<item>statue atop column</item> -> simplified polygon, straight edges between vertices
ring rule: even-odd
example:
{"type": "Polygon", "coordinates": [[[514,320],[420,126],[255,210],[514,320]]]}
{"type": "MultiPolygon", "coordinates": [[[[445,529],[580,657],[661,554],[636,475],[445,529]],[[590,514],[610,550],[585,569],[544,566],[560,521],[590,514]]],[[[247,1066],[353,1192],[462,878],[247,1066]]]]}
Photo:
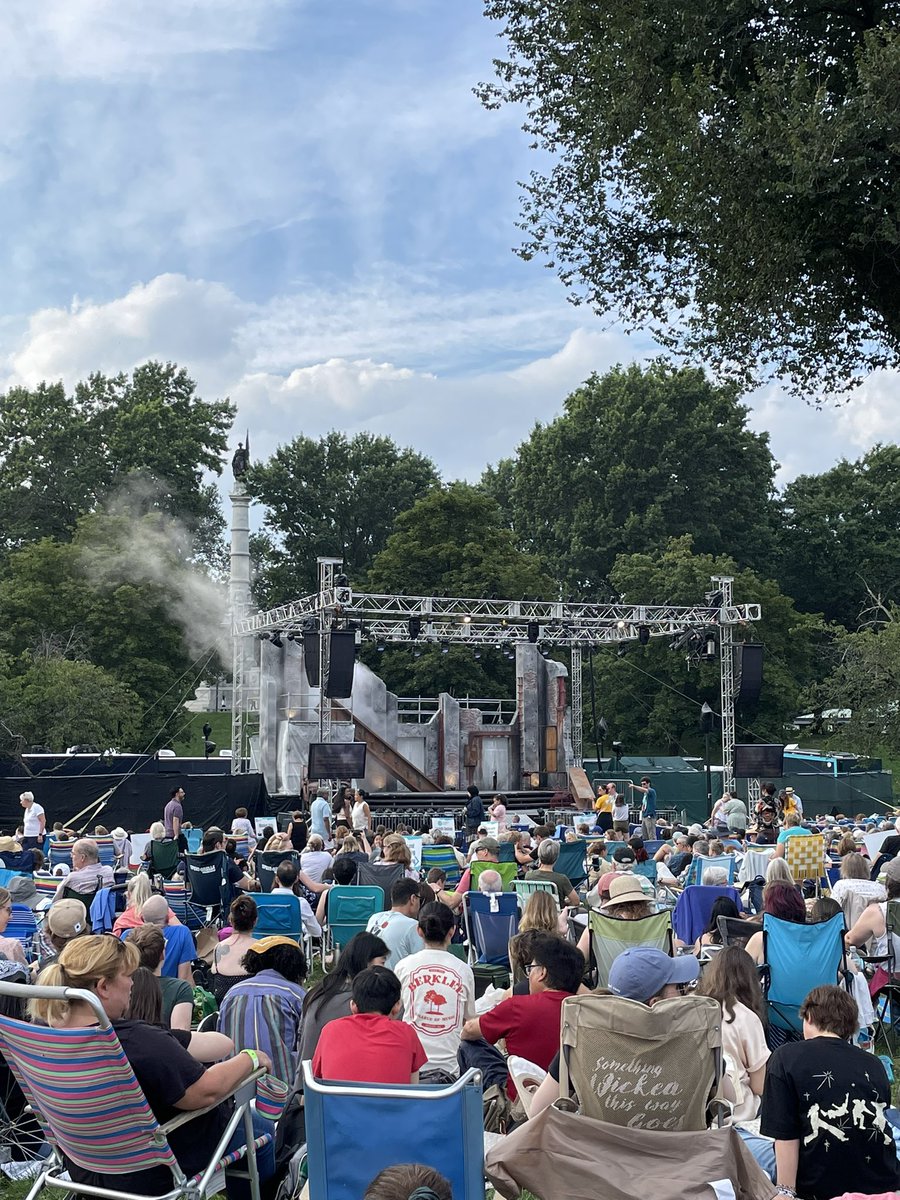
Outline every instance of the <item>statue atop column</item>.
{"type": "Polygon", "coordinates": [[[234,453],[232,460],[232,470],[235,481],[241,481],[246,474],[250,464],[249,435],[249,430],[246,437],[246,443],[239,443],[237,448],[234,453]]]}

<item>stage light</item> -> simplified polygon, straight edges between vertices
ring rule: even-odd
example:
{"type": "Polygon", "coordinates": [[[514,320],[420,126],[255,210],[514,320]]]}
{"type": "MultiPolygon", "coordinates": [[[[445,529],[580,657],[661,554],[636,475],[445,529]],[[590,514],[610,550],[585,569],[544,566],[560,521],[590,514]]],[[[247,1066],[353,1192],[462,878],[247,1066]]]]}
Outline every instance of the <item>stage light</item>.
{"type": "Polygon", "coordinates": [[[627,627],[627,622],[621,618],[617,623],[617,629],[621,632],[625,631],[627,627]]]}
{"type": "Polygon", "coordinates": [[[469,614],[467,614],[462,617],[462,622],[465,624],[472,624],[472,616],[469,614]]]}
{"type": "Polygon", "coordinates": [[[705,640],[703,656],[707,662],[715,661],[717,646],[715,633],[710,632],[705,635],[705,640]]]}
{"type": "Polygon", "coordinates": [[[480,660],[481,656],[481,650],[476,648],[474,651],[474,657],[476,660],[480,660]]]}
{"type": "Polygon", "coordinates": [[[335,588],[345,588],[349,587],[349,578],[343,573],[334,577],[334,584],[335,588]]]}
{"type": "Polygon", "coordinates": [[[449,651],[449,645],[447,641],[441,641],[441,654],[446,655],[449,651]]]}
{"type": "Polygon", "coordinates": [[[385,650],[385,644],[383,639],[379,639],[376,646],[376,651],[379,653],[383,653],[385,650]]]}
{"type": "Polygon", "coordinates": [[[421,632],[421,617],[413,615],[408,619],[408,630],[410,639],[414,640],[418,638],[421,632]]]}
{"type": "Polygon", "coordinates": [[[259,640],[262,642],[268,641],[270,636],[268,632],[264,631],[257,634],[259,640]]]}
{"type": "Polygon", "coordinates": [[[532,643],[537,643],[540,635],[540,627],[537,621],[529,621],[527,627],[527,632],[528,640],[532,643]]]}
{"type": "Polygon", "coordinates": [[[650,640],[650,629],[645,625],[640,625],[638,631],[638,640],[641,645],[647,645],[650,640]]]}

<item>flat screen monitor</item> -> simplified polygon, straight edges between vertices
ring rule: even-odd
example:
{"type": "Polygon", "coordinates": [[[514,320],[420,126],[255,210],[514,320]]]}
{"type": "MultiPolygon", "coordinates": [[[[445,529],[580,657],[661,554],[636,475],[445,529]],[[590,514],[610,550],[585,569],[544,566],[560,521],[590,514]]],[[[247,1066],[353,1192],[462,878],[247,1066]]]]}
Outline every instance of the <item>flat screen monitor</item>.
{"type": "Polygon", "coordinates": [[[736,744],[734,748],[734,774],[736,778],[753,778],[768,779],[779,778],[783,776],[784,745],[768,744],[736,744]]]}
{"type": "Polygon", "coordinates": [[[365,775],[366,755],[366,744],[362,741],[348,743],[311,743],[309,749],[308,776],[311,780],[333,779],[338,780],[362,779],[365,775]]]}

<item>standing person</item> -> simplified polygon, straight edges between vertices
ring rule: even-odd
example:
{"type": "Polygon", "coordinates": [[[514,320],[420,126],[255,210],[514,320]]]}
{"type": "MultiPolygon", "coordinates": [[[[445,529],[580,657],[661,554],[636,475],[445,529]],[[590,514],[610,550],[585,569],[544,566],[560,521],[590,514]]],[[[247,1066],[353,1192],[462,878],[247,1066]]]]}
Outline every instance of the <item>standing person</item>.
{"type": "Polygon", "coordinates": [[[351,814],[351,826],[354,833],[367,833],[370,827],[371,813],[367,798],[368,794],[361,789],[356,789],[351,814]]]}
{"type": "Polygon", "coordinates": [[[20,796],[20,804],[24,811],[24,825],[21,846],[23,850],[42,849],[44,840],[46,823],[45,809],[35,802],[34,794],[30,791],[25,791],[20,796]]]}
{"type": "Polygon", "coordinates": [[[494,800],[489,810],[490,819],[498,823],[497,838],[506,832],[507,826],[507,812],[506,797],[499,793],[495,795],[494,800]]]}
{"type": "Polygon", "coordinates": [[[612,830],[628,835],[629,829],[629,805],[627,797],[618,793],[615,783],[611,782],[606,785],[608,794],[612,803],[612,830]]]}
{"type": "Polygon", "coordinates": [[[790,813],[796,813],[798,817],[802,819],[803,815],[803,806],[801,798],[795,791],[793,787],[789,786],[784,789],[783,796],[783,810],[785,817],[790,813]]]}
{"type": "Polygon", "coordinates": [[[300,810],[294,810],[291,815],[291,822],[288,828],[287,833],[292,849],[298,853],[302,853],[306,847],[309,835],[308,825],[300,810]]]}
{"type": "Polygon", "coordinates": [[[467,789],[468,799],[465,806],[466,824],[467,833],[472,836],[477,833],[479,826],[485,818],[485,810],[483,800],[477,786],[471,784],[467,789]]]}
{"type": "Polygon", "coordinates": [[[166,837],[178,840],[180,850],[186,850],[186,842],[182,846],[183,802],[185,795],[184,789],[179,786],[172,789],[169,800],[165,807],[163,821],[166,837]]]}
{"type": "Polygon", "coordinates": [[[723,816],[729,832],[743,837],[746,833],[748,825],[748,809],[741,797],[731,795],[723,807],[723,816]]]}
{"type": "Polygon", "coordinates": [[[253,825],[249,819],[247,807],[240,807],[235,810],[235,816],[233,820],[231,832],[232,836],[247,837],[250,853],[256,848],[258,840],[253,825]]]}
{"type": "Polygon", "coordinates": [[[472,969],[448,951],[455,927],[454,915],[446,905],[436,902],[423,905],[417,918],[421,949],[398,961],[395,972],[400,982],[404,1021],[414,1028],[429,1059],[420,1077],[421,1082],[445,1083],[457,1078],[459,1071],[457,1059],[461,1031],[465,1021],[475,1018],[475,984],[472,969]]]}
{"type": "Polygon", "coordinates": [[[326,790],[315,797],[310,808],[310,834],[320,837],[325,845],[330,844],[332,827],[330,799],[330,794],[326,790]]]}
{"type": "Polygon", "coordinates": [[[753,834],[753,842],[758,845],[776,845],[779,835],[779,828],[776,815],[776,810],[774,802],[764,798],[757,814],[757,827],[753,834]]]}
{"type": "Polygon", "coordinates": [[[845,1192],[895,1195],[900,1185],[900,1171],[894,1139],[884,1114],[891,1104],[891,1089],[880,1058],[849,1043],[857,1028],[857,1005],[847,991],[832,984],[813,988],[800,1007],[804,1041],[787,1043],[774,1051],[768,1063],[762,1100],[761,1133],[775,1139],[777,1196],[801,1197],[805,1200],[828,1200],[845,1192]]]}
{"type": "Polygon", "coordinates": [[[601,831],[605,834],[612,828],[612,821],[613,801],[607,786],[598,781],[596,785],[597,795],[594,804],[594,810],[597,815],[597,823],[601,831]]]}
{"type": "Polygon", "coordinates": [[[641,804],[640,814],[642,825],[642,835],[645,840],[655,840],[656,836],[657,795],[649,777],[644,776],[638,785],[631,784],[630,786],[635,787],[644,794],[641,804]]]}

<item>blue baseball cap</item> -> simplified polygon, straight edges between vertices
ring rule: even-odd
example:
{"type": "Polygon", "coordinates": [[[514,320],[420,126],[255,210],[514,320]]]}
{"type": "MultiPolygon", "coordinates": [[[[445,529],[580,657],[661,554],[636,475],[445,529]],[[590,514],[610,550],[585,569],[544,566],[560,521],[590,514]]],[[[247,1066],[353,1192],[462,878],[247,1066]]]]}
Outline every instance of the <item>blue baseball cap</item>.
{"type": "Polygon", "coordinates": [[[645,1003],[648,999],[659,994],[666,985],[692,982],[699,978],[700,970],[698,959],[692,955],[671,957],[661,950],[648,946],[640,946],[627,949],[617,956],[611,966],[608,981],[610,990],[620,996],[645,1003]]]}

